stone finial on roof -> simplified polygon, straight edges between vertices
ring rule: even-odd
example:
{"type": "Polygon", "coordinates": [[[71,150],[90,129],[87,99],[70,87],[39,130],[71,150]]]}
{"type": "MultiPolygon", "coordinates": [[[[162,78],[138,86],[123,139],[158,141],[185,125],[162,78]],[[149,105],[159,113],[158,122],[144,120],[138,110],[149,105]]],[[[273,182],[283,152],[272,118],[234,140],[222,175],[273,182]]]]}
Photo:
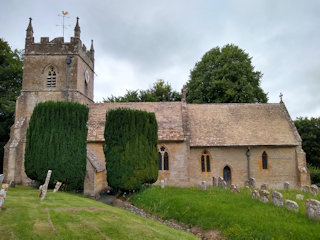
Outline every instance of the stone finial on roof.
{"type": "Polygon", "coordinates": [[[280,99],[280,103],[283,103],[283,98],[282,100],[283,95],[280,91],[280,96],[279,94],[280,99]]]}
{"type": "Polygon", "coordinates": [[[90,52],[94,52],[93,41],[92,39],[91,42],[90,52]]]}
{"type": "Polygon", "coordinates": [[[80,38],[80,32],[81,34],[79,23],[79,17],[77,17],[77,20],[76,25],[74,29],[74,37],[76,38],[80,38]]]}
{"type": "Polygon", "coordinates": [[[31,39],[29,38],[33,38],[33,30],[32,23],[32,19],[30,16],[29,20],[29,24],[26,31],[26,38],[31,39]]]}

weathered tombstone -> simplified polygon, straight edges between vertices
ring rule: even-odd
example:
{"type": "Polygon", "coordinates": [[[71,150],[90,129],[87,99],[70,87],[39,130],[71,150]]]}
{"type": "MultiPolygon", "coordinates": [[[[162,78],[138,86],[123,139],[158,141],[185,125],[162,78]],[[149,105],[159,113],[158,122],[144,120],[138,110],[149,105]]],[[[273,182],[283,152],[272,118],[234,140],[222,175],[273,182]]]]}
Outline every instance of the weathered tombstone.
{"type": "Polygon", "coordinates": [[[206,181],[202,181],[201,186],[202,190],[205,191],[206,191],[206,181]]]}
{"type": "Polygon", "coordinates": [[[9,186],[11,188],[15,188],[15,182],[14,181],[10,181],[9,186]]]}
{"type": "Polygon", "coordinates": [[[8,184],[4,184],[3,183],[2,188],[0,191],[0,211],[1,211],[4,204],[4,201],[6,197],[6,193],[8,189],[8,184]]]}
{"type": "Polygon", "coordinates": [[[0,183],[1,185],[4,179],[4,175],[2,174],[0,174],[0,183]]]}
{"type": "Polygon", "coordinates": [[[57,193],[62,184],[62,182],[57,182],[53,191],[55,193],[56,191],[57,193]]]}
{"type": "Polygon", "coordinates": [[[290,186],[290,183],[286,181],[285,183],[284,181],[284,190],[288,190],[290,186]]]}
{"type": "Polygon", "coordinates": [[[164,180],[159,181],[161,182],[161,188],[163,189],[165,187],[165,183],[164,180]]]}
{"type": "Polygon", "coordinates": [[[296,200],[303,200],[304,199],[304,195],[300,194],[297,194],[296,196],[296,200]]]}
{"type": "Polygon", "coordinates": [[[283,198],[282,194],[276,191],[275,190],[272,194],[272,201],[275,206],[283,206],[283,198]]]}
{"type": "Polygon", "coordinates": [[[260,197],[260,201],[266,203],[268,203],[269,202],[270,192],[266,190],[260,190],[259,193],[260,197]]]}
{"type": "Polygon", "coordinates": [[[219,186],[218,185],[218,181],[216,180],[219,180],[215,177],[212,177],[212,181],[213,187],[219,186]]]}
{"type": "Polygon", "coordinates": [[[320,221],[320,201],[313,199],[307,199],[306,202],[306,209],[305,207],[306,216],[311,219],[313,219],[319,221],[320,221]]]}
{"type": "Polygon", "coordinates": [[[310,191],[310,186],[304,185],[306,186],[302,186],[301,189],[303,192],[309,193],[310,191]]]}
{"type": "Polygon", "coordinates": [[[218,177],[218,187],[222,187],[222,182],[224,181],[222,177],[218,177]]]}
{"type": "Polygon", "coordinates": [[[253,190],[252,193],[252,199],[259,200],[260,198],[259,192],[257,190],[253,190]]]}
{"type": "Polygon", "coordinates": [[[319,190],[317,185],[314,184],[310,186],[310,193],[314,195],[317,195],[319,190]]]}
{"type": "Polygon", "coordinates": [[[255,178],[251,177],[249,179],[249,188],[254,189],[256,186],[256,182],[255,178]]]}
{"type": "Polygon", "coordinates": [[[227,183],[224,179],[221,183],[221,187],[225,189],[227,188],[227,183]]]}
{"type": "Polygon", "coordinates": [[[42,195],[42,191],[43,185],[40,185],[39,188],[38,196],[40,199],[42,195]]]}
{"type": "Polygon", "coordinates": [[[249,185],[249,180],[246,180],[244,186],[245,184],[245,188],[250,188],[249,185]]]}
{"type": "Polygon", "coordinates": [[[44,185],[42,186],[41,193],[40,201],[43,201],[45,198],[47,191],[48,186],[52,172],[52,170],[48,170],[48,171],[44,185]]]}
{"type": "Polygon", "coordinates": [[[260,189],[263,190],[268,190],[268,184],[262,183],[264,184],[262,184],[260,189]]]}
{"type": "Polygon", "coordinates": [[[299,210],[299,207],[297,203],[295,201],[289,200],[285,200],[285,206],[287,210],[292,210],[296,212],[300,211],[299,210]]]}
{"type": "Polygon", "coordinates": [[[233,184],[231,184],[230,187],[231,192],[238,193],[240,193],[240,190],[237,185],[233,184]]]}

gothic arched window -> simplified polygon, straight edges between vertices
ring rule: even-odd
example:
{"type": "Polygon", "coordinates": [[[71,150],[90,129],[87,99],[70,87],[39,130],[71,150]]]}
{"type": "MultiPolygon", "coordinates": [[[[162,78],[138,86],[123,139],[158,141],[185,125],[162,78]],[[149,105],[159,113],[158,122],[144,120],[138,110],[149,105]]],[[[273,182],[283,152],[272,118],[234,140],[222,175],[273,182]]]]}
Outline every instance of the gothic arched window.
{"type": "Polygon", "coordinates": [[[210,157],[209,153],[205,150],[205,152],[204,150],[201,156],[201,172],[211,172],[210,157]]]}
{"type": "Polygon", "coordinates": [[[266,152],[264,151],[262,155],[262,169],[268,169],[268,156],[266,152]]]}
{"type": "Polygon", "coordinates": [[[165,148],[165,147],[162,146],[159,151],[158,154],[158,169],[161,170],[169,170],[169,157],[168,153],[165,148]]]}
{"type": "Polygon", "coordinates": [[[47,87],[56,87],[56,73],[53,67],[50,67],[48,72],[47,81],[47,87]]]}

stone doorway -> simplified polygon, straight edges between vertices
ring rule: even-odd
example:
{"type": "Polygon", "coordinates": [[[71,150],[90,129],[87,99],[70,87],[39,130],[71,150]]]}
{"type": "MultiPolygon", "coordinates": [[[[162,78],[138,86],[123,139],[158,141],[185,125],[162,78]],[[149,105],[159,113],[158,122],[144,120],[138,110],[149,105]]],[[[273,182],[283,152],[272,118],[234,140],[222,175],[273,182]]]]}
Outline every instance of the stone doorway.
{"type": "Polygon", "coordinates": [[[228,186],[229,185],[231,184],[231,170],[229,166],[225,166],[223,170],[223,178],[226,182],[228,186]]]}

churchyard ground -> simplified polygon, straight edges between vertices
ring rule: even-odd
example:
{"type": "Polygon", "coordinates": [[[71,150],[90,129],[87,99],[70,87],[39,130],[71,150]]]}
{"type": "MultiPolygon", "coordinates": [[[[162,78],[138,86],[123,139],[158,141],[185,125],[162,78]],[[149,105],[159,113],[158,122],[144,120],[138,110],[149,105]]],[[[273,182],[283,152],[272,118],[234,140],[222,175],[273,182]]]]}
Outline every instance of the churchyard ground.
{"type": "Polygon", "coordinates": [[[288,211],[283,207],[274,206],[271,202],[265,203],[251,199],[251,189],[242,189],[240,194],[233,193],[228,189],[216,188],[207,188],[206,192],[198,188],[165,187],[164,189],[155,186],[145,190],[138,194],[131,197],[132,203],[137,206],[164,219],[173,219],[191,226],[197,226],[203,229],[217,229],[221,231],[221,234],[229,239],[305,239],[320,239],[320,222],[309,219],[305,216],[305,199],[310,198],[320,200],[320,195],[316,196],[296,190],[288,190],[280,191],[283,195],[283,199],[289,199],[297,202],[299,206],[299,212],[288,211]],[[304,194],[304,200],[296,200],[296,194],[304,194]]]}
{"type": "Polygon", "coordinates": [[[173,239],[197,239],[193,235],[175,230],[157,222],[135,215],[130,212],[120,209],[83,197],[78,194],[72,194],[63,192],[53,193],[52,190],[48,190],[45,200],[40,202],[37,190],[25,187],[18,186],[15,188],[9,188],[5,202],[4,208],[0,213],[0,240],[13,239],[96,239],[173,239]]]}

